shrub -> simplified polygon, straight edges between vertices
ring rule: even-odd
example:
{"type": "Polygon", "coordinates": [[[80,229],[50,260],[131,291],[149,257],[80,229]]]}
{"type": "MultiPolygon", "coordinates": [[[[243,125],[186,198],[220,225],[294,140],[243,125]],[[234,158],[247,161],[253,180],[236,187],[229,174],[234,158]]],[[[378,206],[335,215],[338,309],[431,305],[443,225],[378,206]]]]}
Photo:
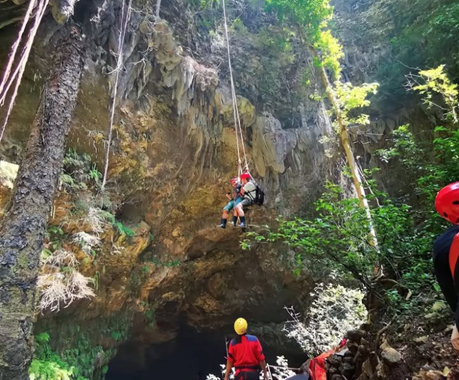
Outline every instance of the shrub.
{"type": "Polygon", "coordinates": [[[95,281],[91,278],[86,277],[77,271],[78,262],[73,253],[63,250],[59,250],[52,253],[50,252],[42,256],[44,260],[42,270],[39,276],[37,285],[39,292],[39,308],[41,312],[48,310],[59,312],[62,307],[68,307],[74,300],[94,297],[95,293],[90,286],[95,281]]]}
{"type": "Polygon", "coordinates": [[[293,308],[286,308],[292,319],[285,323],[284,330],[289,338],[295,339],[305,352],[311,353],[317,355],[328,350],[339,342],[345,335],[350,330],[358,328],[362,323],[366,322],[368,313],[363,303],[364,294],[361,290],[346,288],[340,285],[332,284],[325,285],[322,283],[317,285],[312,294],[315,298],[304,321],[300,320],[300,316],[296,313],[293,308]]]}

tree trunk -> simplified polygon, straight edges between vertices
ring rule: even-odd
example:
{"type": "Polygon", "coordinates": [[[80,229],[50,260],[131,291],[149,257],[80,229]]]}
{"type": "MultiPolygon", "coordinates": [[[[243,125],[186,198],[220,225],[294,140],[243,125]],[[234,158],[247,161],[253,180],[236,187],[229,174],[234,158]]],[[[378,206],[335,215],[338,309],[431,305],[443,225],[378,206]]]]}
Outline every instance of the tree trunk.
{"type": "MultiPolygon", "coordinates": [[[[361,206],[365,211],[370,224],[370,236],[372,245],[378,250],[378,246],[376,232],[374,228],[370,209],[360,175],[358,171],[353,152],[350,144],[348,131],[343,121],[342,114],[337,101],[334,91],[324,67],[320,66],[320,71],[322,82],[325,87],[327,96],[334,110],[339,128],[340,137],[344,149],[356,192],[361,206]]],[[[312,55],[320,62],[320,59],[314,47],[309,44],[309,48],[312,55]]]]}
{"type": "Polygon", "coordinates": [[[75,107],[83,64],[83,38],[80,30],[74,26],[67,26],[58,32],[53,47],[54,55],[49,77],[45,85],[37,114],[33,124],[31,133],[19,171],[12,203],[0,229],[0,380],[29,380],[28,370],[33,354],[33,318],[36,301],[36,285],[39,268],[39,263],[49,215],[61,172],[65,146],[65,140],[70,128],[71,115],[75,107]]]}

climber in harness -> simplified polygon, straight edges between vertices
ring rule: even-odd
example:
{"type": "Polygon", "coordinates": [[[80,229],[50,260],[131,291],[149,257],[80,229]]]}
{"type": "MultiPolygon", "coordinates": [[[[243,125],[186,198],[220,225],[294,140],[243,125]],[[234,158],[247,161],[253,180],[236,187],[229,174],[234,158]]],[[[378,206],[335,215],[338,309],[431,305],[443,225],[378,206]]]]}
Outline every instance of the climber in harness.
{"type": "Polygon", "coordinates": [[[459,193],[459,182],[455,182],[443,188],[437,195],[435,201],[435,207],[441,216],[454,225],[437,238],[434,243],[433,257],[435,274],[441,289],[451,309],[455,314],[455,323],[451,338],[451,342],[455,350],[459,352],[459,334],[458,330],[459,324],[459,309],[458,305],[459,299],[458,293],[459,287],[459,193]]]}
{"type": "MultiPolygon", "coordinates": [[[[218,227],[225,229],[226,227],[229,213],[235,209],[235,208],[241,201],[240,191],[242,186],[237,177],[231,178],[231,184],[233,188],[233,193],[229,192],[225,196],[230,200],[225,207],[224,206],[221,222],[218,227]]],[[[232,225],[236,227],[237,221],[237,216],[233,216],[232,225]]]]}
{"type": "Polygon", "coordinates": [[[246,225],[244,209],[243,208],[251,205],[255,203],[257,192],[257,185],[253,181],[249,173],[244,173],[240,176],[242,187],[240,193],[242,200],[235,208],[234,213],[234,218],[239,218],[240,222],[239,227],[245,227],[246,225]]]}
{"type": "Polygon", "coordinates": [[[259,380],[259,368],[263,369],[264,379],[268,380],[268,374],[265,359],[261,345],[257,337],[247,334],[248,325],[246,320],[242,318],[238,318],[234,324],[234,329],[237,334],[236,338],[231,341],[229,345],[227,362],[225,376],[224,380],[228,380],[233,365],[236,369],[235,380],[259,380]]]}

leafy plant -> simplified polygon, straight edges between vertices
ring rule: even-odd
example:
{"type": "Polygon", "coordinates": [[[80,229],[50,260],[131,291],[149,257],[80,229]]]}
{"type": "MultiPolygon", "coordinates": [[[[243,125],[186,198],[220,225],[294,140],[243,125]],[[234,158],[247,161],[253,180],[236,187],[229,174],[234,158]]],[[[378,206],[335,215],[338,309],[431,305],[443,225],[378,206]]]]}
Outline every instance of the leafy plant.
{"type": "Polygon", "coordinates": [[[96,164],[92,162],[91,158],[87,153],[80,154],[74,149],[70,149],[67,153],[63,161],[64,167],[64,172],[61,177],[61,181],[67,190],[76,190],[87,189],[92,186],[99,187],[101,183],[102,175],[97,169],[96,164]]]}
{"type": "Polygon", "coordinates": [[[286,308],[291,318],[286,323],[284,327],[287,337],[292,338],[299,344],[304,351],[310,354],[318,355],[329,350],[333,346],[337,344],[348,331],[358,328],[363,323],[367,321],[368,312],[363,303],[365,293],[358,289],[347,288],[336,284],[326,284],[320,283],[315,288],[312,294],[314,300],[304,321],[292,308],[286,308]]]}
{"type": "Polygon", "coordinates": [[[78,376],[75,367],[63,360],[59,354],[52,350],[49,344],[50,340],[50,335],[44,331],[35,337],[35,346],[36,348],[35,357],[29,369],[30,379],[33,380],[74,380],[72,379],[81,380],[88,380],[87,378],[78,376]]]}
{"type": "Polygon", "coordinates": [[[111,337],[116,341],[120,341],[122,337],[122,333],[118,331],[115,331],[111,333],[111,337]]]}
{"type": "Polygon", "coordinates": [[[115,222],[115,226],[118,230],[120,234],[125,235],[129,237],[131,237],[135,236],[135,232],[131,229],[123,224],[124,223],[117,221],[119,222],[115,222]]]}
{"type": "Polygon", "coordinates": [[[287,244],[294,253],[293,257],[287,253],[284,258],[291,267],[293,272],[300,276],[306,269],[310,274],[315,268],[317,277],[322,277],[334,270],[340,273],[342,280],[351,279],[359,281],[369,292],[373,292],[388,303],[393,309],[400,309],[404,304],[414,308],[413,301],[402,299],[395,300],[380,281],[391,280],[398,291],[406,295],[410,292],[418,292],[423,288],[428,294],[432,289],[433,279],[431,275],[431,244],[433,236],[426,225],[418,226],[414,219],[415,215],[408,205],[395,204],[382,193],[375,194],[380,198],[380,206],[372,210],[373,221],[377,230],[380,244],[379,251],[371,244],[370,227],[364,210],[358,206],[358,200],[346,198],[339,187],[328,183],[327,191],[316,203],[317,217],[310,219],[296,218],[292,220],[278,219],[279,224],[276,229],[247,233],[247,239],[241,243],[242,248],[247,249],[256,244],[283,242],[287,244]],[[376,268],[385,268],[384,280],[375,276],[376,268]]]}

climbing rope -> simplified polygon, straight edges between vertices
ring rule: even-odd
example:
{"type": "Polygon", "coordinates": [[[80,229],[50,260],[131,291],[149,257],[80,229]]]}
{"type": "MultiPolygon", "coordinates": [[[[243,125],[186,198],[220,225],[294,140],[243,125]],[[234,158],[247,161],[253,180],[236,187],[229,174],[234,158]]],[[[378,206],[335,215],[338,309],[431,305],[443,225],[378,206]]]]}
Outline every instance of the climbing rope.
{"type": "Polygon", "coordinates": [[[241,156],[241,147],[245,165],[244,170],[248,172],[249,169],[248,164],[245,147],[242,130],[242,126],[239,112],[238,107],[232,67],[229,36],[227,20],[226,5],[225,0],[222,0],[222,5],[224,17],[224,25],[226,41],[228,58],[228,62],[230,77],[231,92],[233,109],[235,129],[236,135],[236,140],[238,159],[238,175],[240,176],[243,172],[241,156]]]}
{"type": "Polygon", "coordinates": [[[2,139],[17,96],[19,88],[36,34],[40,25],[41,21],[44,16],[49,0],[31,0],[31,1],[25,14],[24,19],[16,40],[12,47],[7,63],[4,74],[0,83],[0,107],[3,106],[9,91],[14,84],[13,92],[9,101],[8,107],[4,121],[1,127],[0,136],[0,142],[2,139]],[[12,72],[13,65],[15,64],[16,56],[19,47],[22,41],[23,35],[30,19],[33,17],[32,13],[35,9],[35,19],[30,30],[18,63],[14,71],[12,72]]]}
{"type": "Polygon", "coordinates": [[[115,69],[111,72],[109,74],[115,73],[115,81],[114,85],[113,98],[111,107],[111,111],[108,140],[105,157],[105,163],[103,179],[101,189],[103,191],[105,187],[107,180],[109,163],[109,159],[110,151],[113,135],[113,129],[114,119],[116,107],[116,103],[119,81],[120,72],[123,66],[123,47],[128,23],[130,19],[131,13],[131,8],[132,0],[130,0],[126,12],[126,5],[124,0],[123,1],[122,11],[121,18],[121,28],[119,36],[118,45],[118,54],[117,65],[115,69]]]}

